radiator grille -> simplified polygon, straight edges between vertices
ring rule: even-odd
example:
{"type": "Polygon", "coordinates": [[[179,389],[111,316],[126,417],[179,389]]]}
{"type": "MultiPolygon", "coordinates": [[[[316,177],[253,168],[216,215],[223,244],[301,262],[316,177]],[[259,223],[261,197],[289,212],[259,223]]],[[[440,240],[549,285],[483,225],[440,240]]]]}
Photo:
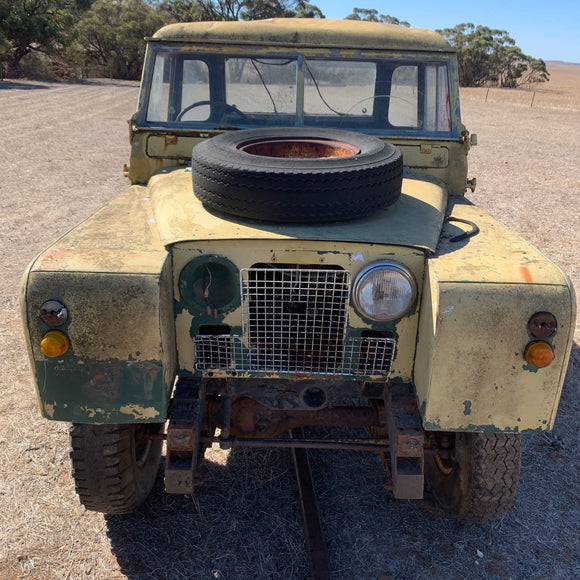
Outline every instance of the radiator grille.
{"type": "Polygon", "coordinates": [[[347,322],[350,291],[350,273],[344,270],[290,269],[267,268],[263,269],[246,269],[241,271],[243,329],[247,342],[251,367],[266,370],[282,370],[310,373],[334,373],[341,363],[347,322]]]}
{"type": "Polygon", "coordinates": [[[200,335],[195,337],[196,353],[196,368],[201,371],[212,370],[307,374],[364,376],[371,375],[388,376],[394,354],[395,341],[387,338],[363,337],[346,337],[351,282],[349,271],[333,269],[250,268],[240,272],[242,303],[243,336],[219,335],[200,335]]]}

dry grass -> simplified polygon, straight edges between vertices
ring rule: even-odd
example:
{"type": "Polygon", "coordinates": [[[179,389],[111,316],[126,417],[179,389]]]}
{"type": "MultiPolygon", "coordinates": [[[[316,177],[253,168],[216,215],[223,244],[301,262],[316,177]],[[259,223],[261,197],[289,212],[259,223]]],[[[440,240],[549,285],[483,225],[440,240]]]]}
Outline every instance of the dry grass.
{"type": "MultiPolygon", "coordinates": [[[[18,281],[28,261],[47,244],[111,198],[125,184],[120,170],[128,155],[125,120],[132,113],[138,90],[132,83],[97,82],[81,85],[68,84],[0,83],[2,161],[0,171],[1,237],[0,305],[3,321],[0,354],[0,579],[24,578],[143,579],[300,579],[308,577],[300,519],[287,454],[278,451],[236,450],[228,454],[214,449],[204,470],[205,482],[193,499],[164,495],[160,477],[148,502],[135,515],[107,517],[85,511],[77,502],[69,473],[67,427],[41,419],[36,408],[17,312],[18,281]]],[[[580,401],[580,331],[577,327],[574,350],[576,368],[569,371],[554,432],[525,438],[522,479],[514,507],[501,522],[481,526],[442,520],[416,502],[396,502],[384,488],[383,473],[375,456],[346,452],[312,454],[323,519],[336,579],[483,578],[540,579],[547,578],[572,579],[580,577],[580,443],[577,429],[580,401]]],[[[542,249],[569,274],[580,289],[578,214],[580,138],[580,107],[570,106],[574,95],[561,93],[562,105],[531,107],[497,100],[485,102],[485,89],[464,94],[463,115],[468,128],[479,135],[480,145],[471,152],[471,174],[479,177],[478,189],[470,198],[542,249]]],[[[580,69],[574,69],[570,92],[580,89],[580,69]]]]}
{"type": "Polygon", "coordinates": [[[546,83],[530,85],[519,89],[507,89],[491,88],[487,89],[473,88],[462,89],[462,97],[481,99],[487,102],[509,103],[537,109],[563,109],[576,112],[580,111],[580,93],[578,89],[580,74],[580,65],[561,65],[556,64],[548,68],[550,75],[550,80],[546,83]]]}

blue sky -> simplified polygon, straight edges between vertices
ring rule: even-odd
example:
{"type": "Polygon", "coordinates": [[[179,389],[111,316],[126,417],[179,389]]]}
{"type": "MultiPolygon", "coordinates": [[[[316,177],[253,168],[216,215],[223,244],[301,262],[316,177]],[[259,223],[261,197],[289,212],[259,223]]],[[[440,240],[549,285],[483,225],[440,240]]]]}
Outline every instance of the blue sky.
{"type": "Polygon", "coordinates": [[[388,15],[410,22],[412,27],[435,29],[451,28],[460,23],[470,23],[487,26],[493,29],[506,30],[525,54],[546,60],[561,60],[569,62],[580,63],[580,0],[553,0],[549,1],[529,0],[492,0],[471,2],[467,0],[453,0],[439,1],[411,0],[389,3],[377,0],[310,0],[319,7],[327,18],[342,19],[352,12],[353,7],[377,9],[379,13],[388,15]]]}

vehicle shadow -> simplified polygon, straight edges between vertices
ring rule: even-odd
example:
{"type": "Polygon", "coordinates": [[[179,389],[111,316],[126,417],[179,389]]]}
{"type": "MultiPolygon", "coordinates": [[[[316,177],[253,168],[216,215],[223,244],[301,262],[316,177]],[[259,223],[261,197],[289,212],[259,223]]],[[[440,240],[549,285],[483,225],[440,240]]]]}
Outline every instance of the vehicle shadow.
{"type": "Polygon", "coordinates": [[[277,450],[253,450],[238,448],[227,453],[213,452],[221,462],[206,461],[199,471],[204,483],[197,487],[193,496],[166,495],[163,486],[162,467],[151,496],[140,510],[128,516],[105,516],[113,552],[123,573],[129,578],[228,578],[302,578],[308,574],[301,523],[288,454],[277,450]]]}
{"type": "MultiPolygon", "coordinates": [[[[580,467],[580,442],[577,435],[577,418],[580,411],[580,347],[575,343],[554,431],[523,436],[522,475],[514,506],[501,521],[484,524],[465,523],[442,518],[440,512],[421,501],[397,501],[385,487],[386,478],[376,454],[348,451],[309,451],[322,519],[335,580],[403,578],[521,578],[576,577],[580,540],[575,532],[580,517],[578,472],[580,467]]],[[[162,467],[151,497],[134,515],[105,517],[113,553],[123,574],[131,580],[144,579],[303,579],[309,577],[301,519],[288,451],[235,448],[227,453],[211,449],[209,460],[200,468],[204,483],[197,487],[193,496],[169,496],[164,493],[162,467]]],[[[327,436],[336,437],[337,431],[327,430],[327,436]]]]}

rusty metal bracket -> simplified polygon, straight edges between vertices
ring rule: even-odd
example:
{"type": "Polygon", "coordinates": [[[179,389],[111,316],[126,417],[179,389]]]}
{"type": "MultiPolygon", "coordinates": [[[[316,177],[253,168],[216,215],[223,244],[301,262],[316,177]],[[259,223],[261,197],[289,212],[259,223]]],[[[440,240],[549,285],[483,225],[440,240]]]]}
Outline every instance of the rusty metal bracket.
{"type": "Polygon", "coordinates": [[[167,431],[167,446],[165,476],[165,488],[167,493],[184,494],[192,494],[195,486],[195,473],[197,466],[200,448],[200,435],[202,415],[205,405],[205,389],[201,380],[191,377],[184,377],[179,379],[175,389],[171,404],[169,423],[167,431]]]}
{"type": "Polygon", "coordinates": [[[412,384],[392,383],[389,389],[386,407],[390,446],[391,472],[394,497],[398,499],[419,499],[423,498],[424,478],[424,436],[412,384]]]}
{"type": "MultiPolygon", "coordinates": [[[[232,447],[267,448],[289,448],[340,450],[382,452],[388,452],[390,448],[387,440],[347,439],[278,439],[239,438],[233,437],[231,440],[232,447]]],[[[199,439],[204,443],[209,444],[216,443],[220,443],[220,437],[203,436],[199,439]]]]}

